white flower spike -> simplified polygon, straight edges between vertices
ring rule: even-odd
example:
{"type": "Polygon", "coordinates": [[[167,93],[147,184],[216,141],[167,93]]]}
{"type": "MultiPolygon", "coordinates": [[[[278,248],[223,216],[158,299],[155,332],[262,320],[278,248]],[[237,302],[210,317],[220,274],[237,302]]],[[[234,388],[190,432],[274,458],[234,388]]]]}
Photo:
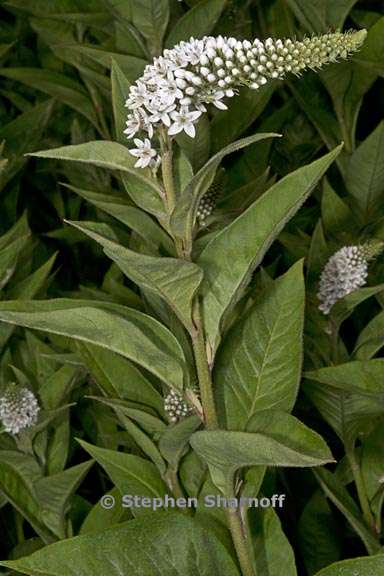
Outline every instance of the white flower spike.
{"type": "MultiPolygon", "coordinates": [[[[141,78],[130,88],[126,104],[129,111],[125,133],[130,140],[138,133],[142,133],[151,140],[157,129],[165,129],[171,137],[184,131],[191,137],[195,136],[195,125],[202,113],[206,111],[205,104],[212,104],[217,108],[224,111],[227,107],[223,99],[235,96],[239,87],[246,86],[255,90],[273,79],[282,78],[289,73],[299,74],[305,69],[315,69],[341,58],[347,58],[349,54],[357,51],[365,39],[366,30],[356,32],[352,31],[344,33],[337,32],[298,41],[289,39],[279,40],[268,39],[263,42],[257,39],[252,42],[229,37],[207,37],[180,42],[172,49],[166,49],[160,57],[154,59],[153,64],[147,65],[141,78]]],[[[140,167],[148,167],[153,157],[152,152],[148,161],[149,150],[154,151],[155,145],[145,146],[146,156],[138,155],[139,147],[134,151],[141,161],[136,164],[140,167]]]]}
{"type": "Polygon", "coordinates": [[[38,415],[40,408],[37,400],[34,394],[28,389],[13,383],[8,386],[5,392],[0,398],[0,420],[6,432],[16,436],[22,430],[26,429],[36,424],[38,415]]]}
{"type": "Polygon", "coordinates": [[[383,248],[383,243],[379,241],[372,241],[362,245],[354,246],[345,246],[338,251],[329,259],[322,272],[317,296],[320,302],[319,308],[324,314],[328,315],[332,307],[337,301],[359,288],[365,285],[368,274],[368,265],[369,261],[379,254],[383,248]]]}
{"type": "Polygon", "coordinates": [[[192,411],[188,405],[183,399],[180,395],[173,391],[170,391],[168,395],[164,399],[164,409],[167,415],[172,423],[176,423],[180,419],[189,415],[192,411]]]}

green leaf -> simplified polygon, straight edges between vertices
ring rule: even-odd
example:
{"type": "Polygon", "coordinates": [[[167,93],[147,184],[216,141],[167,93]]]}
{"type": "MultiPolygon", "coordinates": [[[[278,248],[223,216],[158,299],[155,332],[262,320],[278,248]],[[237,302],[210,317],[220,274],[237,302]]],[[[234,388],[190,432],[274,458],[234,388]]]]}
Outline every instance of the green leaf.
{"type": "Polygon", "coordinates": [[[384,67],[382,55],[384,48],[384,16],[382,16],[370,29],[363,45],[359,51],[354,57],[354,60],[365,67],[370,71],[375,71],[377,74],[384,75],[384,67]]]}
{"type": "Polygon", "coordinates": [[[300,262],[277,280],[272,285],[255,305],[246,312],[245,316],[226,337],[219,351],[215,365],[214,380],[218,403],[221,407],[220,414],[225,415],[226,427],[231,430],[243,430],[249,419],[258,411],[268,409],[290,411],[294,405],[300,380],[302,356],[302,337],[305,297],[302,263],[300,262]]]}
{"type": "Polygon", "coordinates": [[[355,147],[355,134],[357,119],[361,106],[363,97],[373,84],[376,78],[375,72],[369,72],[361,66],[347,62],[341,62],[334,65],[328,66],[321,72],[320,76],[332,98],[336,114],[341,128],[346,150],[351,153],[355,147]]]}
{"type": "Polygon", "coordinates": [[[220,478],[219,488],[226,494],[230,493],[227,487],[232,486],[233,477],[236,471],[241,468],[251,466],[280,466],[299,467],[316,466],[333,461],[332,455],[324,441],[318,434],[308,428],[293,416],[283,412],[268,410],[256,414],[248,423],[247,432],[213,431],[199,431],[192,435],[190,442],[193,448],[208,464],[215,478],[220,478]],[[216,475],[217,470],[221,476],[216,475]]]}
{"type": "Polygon", "coordinates": [[[5,140],[5,150],[4,155],[8,161],[3,170],[0,176],[0,190],[4,187],[7,182],[23,167],[26,162],[24,154],[33,151],[38,146],[43,132],[51,116],[54,104],[54,100],[47,100],[42,103],[32,107],[24,113],[19,115],[16,119],[1,127],[0,132],[0,142],[5,140]]]}
{"type": "Polygon", "coordinates": [[[124,130],[126,126],[127,110],[125,107],[125,102],[128,96],[129,89],[131,84],[115,60],[112,60],[111,73],[112,101],[115,128],[116,140],[122,144],[126,144],[127,140],[124,130]]]}
{"type": "Polygon", "coordinates": [[[324,229],[326,233],[339,239],[347,244],[349,239],[356,233],[357,224],[354,219],[352,212],[349,207],[339,195],[335,191],[331,186],[326,178],[323,180],[323,190],[321,206],[322,218],[324,229]]]}
{"type": "Polygon", "coordinates": [[[220,111],[215,116],[211,123],[211,129],[212,145],[214,152],[218,151],[238,138],[248,129],[264,110],[273,94],[276,87],[274,82],[256,90],[251,90],[247,87],[241,89],[239,95],[231,100],[226,111],[220,111]]]}
{"type": "Polygon", "coordinates": [[[0,69],[0,75],[10,79],[19,81],[28,86],[41,91],[59,100],[84,116],[98,129],[98,121],[96,113],[92,103],[90,99],[82,85],[76,81],[60,73],[48,70],[36,68],[20,68],[10,68],[0,69]]]}
{"type": "Polygon", "coordinates": [[[328,154],[306,166],[300,168],[282,179],[271,188],[234,221],[211,240],[201,254],[197,262],[204,272],[202,287],[205,326],[208,342],[213,352],[217,349],[220,338],[220,327],[225,313],[238,301],[254,270],[261,262],[265,254],[286,223],[297,211],[341,150],[340,146],[328,154]]]}
{"type": "Polygon", "coordinates": [[[384,194],[384,122],[381,122],[377,127],[363,142],[351,156],[348,165],[345,181],[348,190],[355,200],[358,208],[357,217],[365,224],[373,219],[374,217],[383,214],[382,205],[384,194]]]}
{"type": "Polygon", "coordinates": [[[325,494],[346,518],[352,527],[361,538],[370,554],[376,554],[380,549],[380,545],[373,535],[371,531],[365,524],[362,516],[357,505],[346,489],[337,479],[334,474],[323,468],[312,471],[313,472],[325,494]]]}
{"type": "Polygon", "coordinates": [[[227,146],[214,155],[210,159],[197,173],[192,179],[179,198],[171,219],[171,226],[175,233],[181,238],[185,239],[188,246],[191,243],[192,231],[194,225],[199,204],[201,199],[209,188],[213,181],[217,170],[224,157],[229,154],[244,148],[255,142],[280,135],[270,133],[268,134],[257,134],[237,141],[227,146]]]}
{"type": "Polygon", "coordinates": [[[177,143],[185,154],[190,162],[195,172],[198,170],[209,160],[211,147],[211,135],[210,122],[207,115],[202,115],[199,119],[195,126],[196,134],[194,138],[191,138],[183,132],[177,135],[175,139],[177,143]]]}
{"type": "MultiPolygon", "coordinates": [[[[129,509],[125,509],[119,506],[115,506],[114,508],[110,509],[103,508],[100,500],[93,507],[86,517],[81,526],[79,534],[81,535],[104,531],[109,528],[117,524],[119,524],[124,520],[128,520],[131,515],[129,509]]],[[[107,496],[112,496],[118,501],[121,497],[120,491],[115,487],[108,492],[107,496]]]]}
{"type": "Polygon", "coordinates": [[[37,152],[32,155],[43,158],[50,158],[60,160],[69,160],[89,164],[108,169],[122,171],[124,175],[123,182],[129,194],[137,205],[156,215],[163,214],[163,206],[161,198],[161,191],[152,179],[145,175],[145,171],[134,168],[135,160],[126,147],[117,142],[107,141],[93,141],[87,143],[62,147],[50,150],[37,152]]]}
{"type": "Polygon", "coordinates": [[[129,153],[127,147],[117,142],[116,141],[93,141],[75,145],[65,146],[48,150],[35,152],[29,155],[41,158],[49,158],[59,160],[67,160],[94,165],[103,168],[114,170],[119,170],[134,175],[150,186],[154,187],[154,184],[145,176],[144,172],[134,168],[135,159],[129,153]]]}
{"type": "Polygon", "coordinates": [[[0,563],[4,566],[32,576],[71,576],[75,573],[84,576],[92,576],[96,573],[111,576],[120,576],[125,573],[134,576],[168,576],[172,573],[186,576],[240,576],[234,561],[225,547],[213,532],[209,531],[194,519],[178,513],[164,514],[143,517],[114,527],[102,533],[84,535],[64,541],[43,549],[26,558],[0,563]]]}
{"type": "Polygon", "coordinates": [[[380,554],[372,557],[365,557],[346,560],[333,564],[317,573],[315,576],[381,576],[384,570],[384,555],[380,554]]]}
{"type": "Polygon", "coordinates": [[[376,516],[379,520],[378,525],[380,528],[381,518],[382,499],[376,500],[377,496],[382,492],[383,488],[384,466],[384,455],[382,449],[382,443],[384,428],[382,421],[367,437],[363,439],[362,445],[361,462],[361,471],[368,498],[373,509],[376,502],[380,503],[375,510],[376,516]]]}
{"type": "Polygon", "coordinates": [[[278,516],[273,508],[263,509],[251,508],[248,513],[252,541],[256,559],[257,573],[272,576],[281,576],[281,569],[284,565],[284,576],[297,576],[294,553],[292,548],[287,538],[284,533],[278,516]]]}
{"type": "Polygon", "coordinates": [[[171,48],[182,40],[188,41],[190,37],[199,38],[210,34],[220,17],[226,5],[226,0],[200,0],[196,5],[185,13],[176,23],[169,34],[166,41],[166,47],[171,48]]]}
{"type": "Polygon", "coordinates": [[[81,189],[64,183],[64,186],[74,192],[101,210],[112,216],[121,222],[141,237],[143,241],[150,245],[158,251],[160,248],[170,254],[174,253],[174,244],[169,236],[156,222],[152,217],[148,215],[142,210],[132,205],[126,197],[116,195],[111,192],[103,194],[102,193],[81,189]]]}
{"type": "Polygon", "coordinates": [[[375,286],[369,286],[358,289],[352,292],[338,301],[332,308],[331,315],[336,328],[338,329],[342,323],[350,316],[358,305],[367,299],[384,291],[384,284],[380,284],[375,286]]]}
{"type": "Polygon", "coordinates": [[[347,16],[357,0],[339,0],[335,2],[332,0],[288,0],[289,5],[300,22],[309,32],[326,33],[331,29],[337,29],[342,27],[347,16]]]}
{"type": "Polygon", "coordinates": [[[202,272],[195,264],[180,259],[163,257],[159,258],[137,253],[111,241],[98,233],[98,227],[92,223],[68,222],[102,245],[107,256],[117,264],[124,274],[142,288],[151,292],[163,299],[172,309],[187,329],[191,332],[194,327],[191,314],[193,298],[202,280],[202,272]]]}
{"type": "Polygon", "coordinates": [[[321,383],[307,381],[304,386],[305,392],[324,418],[335,431],[345,445],[353,444],[358,435],[362,433],[367,427],[370,428],[373,422],[383,416],[384,412],[384,399],[382,395],[366,395],[354,393],[321,383]]]}
{"type": "Polygon", "coordinates": [[[45,525],[41,517],[41,504],[38,500],[35,490],[35,484],[41,479],[42,475],[41,471],[34,458],[30,455],[19,452],[7,450],[0,450],[0,484],[1,490],[14,507],[25,517],[37,533],[46,543],[52,542],[56,539],[53,534],[45,525]]]}
{"type": "Polygon", "coordinates": [[[169,0],[131,0],[132,10],[132,21],[134,25],[140,32],[148,42],[153,56],[157,56],[161,54],[163,38],[168,25],[169,17],[169,0]]]}
{"type": "Polygon", "coordinates": [[[56,47],[71,54],[76,58],[80,55],[84,57],[92,63],[96,63],[105,67],[108,71],[111,69],[113,61],[116,61],[130,82],[134,82],[137,78],[141,76],[147,62],[141,58],[139,58],[129,55],[106,51],[92,45],[74,44],[64,44],[56,47]]]}
{"type": "Polygon", "coordinates": [[[179,390],[183,388],[183,372],[184,358],[182,350],[175,338],[167,329],[154,319],[140,312],[114,305],[112,314],[108,304],[75,300],[58,299],[58,300],[19,302],[0,302],[0,320],[5,322],[65,336],[89,343],[96,344],[121,355],[144,367],[162,380],[165,384],[179,390]],[[121,309],[121,315],[115,312],[121,309]]]}
{"type": "Polygon", "coordinates": [[[94,345],[88,344],[82,342],[79,346],[80,352],[84,360],[86,365],[98,384],[107,396],[112,397],[117,397],[122,399],[140,403],[149,406],[162,413],[163,407],[163,398],[154,387],[133,363],[118,354],[94,345]]]}
{"type": "Polygon", "coordinates": [[[39,388],[39,396],[44,408],[52,410],[58,408],[64,404],[75,382],[78,371],[77,367],[69,365],[64,365],[56,371],[51,374],[51,376],[46,379],[39,388]]]}
{"type": "Polygon", "coordinates": [[[8,283],[14,272],[17,264],[18,258],[25,247],[30,240],[30,236],[21,236],[13,241],[0,251],[0,290],[2,290],[6,285],[8,283]]]}
{"type": "Polygon", "coordinates": [[[177,470],[180,460],[183,455],[188,444],[191,436],[202,423],[198,417],[193,415],[180,421],[173,426],[168,426],[160,437],[159,444],[159,448],[163,456],[174,470],[177,470]]]}
{"type": "Polygon", "coordinates": [[[57,256],[56,252],[41,266],[31,274],[16,284],[13,285],[7,293],[7,299],[16,299],[23,300],[33,298],[38,295],[41,290],[46,286],[51,272],[57,256]]]}
{"type": "Polygon", "coordinates": [[[376,394],[383,395],[384,400],[384,359],[371,359],[373,360],[361,361],[357,360],[334,366],[326,367],[304,373],[306,377],[339,389],[348,392],[356,392],[364,394],[376,394]]]}
{"type": "MultiPolygon", "coordinates": [[[[83,441],[79,440],[81,445],[105,470],[111,480],[119,490],[122,495],[128,495],[153,498],[164,498],[166,491],[166,487],[155,465],[151,462],[133,454],[128,454],[94,446],[83,441]]],[[[150,513],[151,509],[138,506],[131,510],[136,515],[150,513]]],[[[123,502],[118,500],[116,506],[122,506],[123,502]]]]}
{"type": "Polygon", "coordinates": [[[384,310],[378,314],[363,328],[358,337],[353,353],[353,358],[357,360],[370,360],[380,349],[384,344],[384,310]]]}
{"type": "MultiPolygon", "coordinates": [[[[292,82],[288,80],[287,83],[297,102],[313,124],[319,134],[329,150],[332,150],[342,139],[340,127],[338,122],[333,112],[329,108],[327,95],[322,88],[322,84],[319,78],[315,75],[305,75],[298,81],[292,82]]],[[[340,154],[336,160],[339,168],[343,175],[344,158],[344,154],[340,154]]]]}
{"type": "Polygon", "coordinates": [[[40,505],[40,515],[46,526],[59,538],[67,538],[68,534],[65,517],[67,512],[68,503],[69,499],[76,490],[93,464],[92,460],[67,469],[63,472],[42,478],[36,482],[34,486],[40,505]]]}
{"type": "Polygon", "coordinates": [[[300,551],[303,557],[305,565],[310,576],[322,568],[339,559],[341,554],[341,546],[338,531],[338,524],[325,497],[320,491],[316,491],[305,507],[299,519],[298,528],[300,551]]]}

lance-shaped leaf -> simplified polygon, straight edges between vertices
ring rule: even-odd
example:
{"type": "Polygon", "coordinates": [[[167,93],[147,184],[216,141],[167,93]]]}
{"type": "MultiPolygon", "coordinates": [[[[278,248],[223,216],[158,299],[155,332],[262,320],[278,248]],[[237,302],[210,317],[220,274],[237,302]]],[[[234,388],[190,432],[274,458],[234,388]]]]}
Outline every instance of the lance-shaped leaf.
{"type": "Polygon", "coordinates": [[[84,222],[68,222],[102,245],[107,256],[115,262],[126,276],[142,288],[151,292],[160,297],[168,304],[188,330],[192,331],[193,326],[191,314],[193,298],[202,280],[202,271],[193,263],[180,259],[164,257],[160,258],[137,253],[114,242],[99,233],[98,223],[84,222]]]}
{"type": "Polygon", "coordinates": [[[65,517],[70,497],[76,490],[93,464],[92,460],[72,467],[60,473],[45,477],[37,481],[34,487],[39,503],[40,515],[45,525],[59,538],[64,538],[68,536],[66,526],[65,517]]]}
{"type": "Polygon", "coordinates": [[[257,573],[264,574],[270,576],[281,576],[281,569],[284,565],[284,576],[297,576],[294,552],[284,532],[278,515],[273,508],[251,508],[248,512],[252,543],[254,549],[257,569],[257,573]]]}
{"type": "Polygon", "coordinates": [[[305,298],[302,262],[295,264],[284,276],[277,279],[261,298],[227,336],[217,356],[214,376],[216,396],[225,416],[227,427],[231,430],[243,430],[248,420],[257,411],[268,409],[290,411],[295,401],[300,380],[302,356],[302,335],[305,298]]]}
{"type": "Polygon", "coordinates": [[[187,244],[191,242],[192,232],[193,227],[196,217],[197,210],[201,199],[212,183],[219,165],[225,156],[264,139],[280,136],[278,134],[270,133],[264,134],[257,134],[237,141],[227,146],[214,155],[195,175],[183,191],[178,201],[171,220],[171,226],[176,235],[185,240],[187,244]]]}
{"type": "Polygon", "coordinates": [[[35,492],[34,486],[42,477],[42,473],[36,461],[32,456],[15,451],[7,450],[0,450],[0,487],[5,496],[20,513],[24,516],[44,542],[49,543],[54,541],[55,537],[53,533],[44,523],[40,514],[40,503],[35,492]]]}
{"type": "Polygon", "coordinates": [[[374,359],[365,361],[353,361],[334,366],[326,367],[311,371],[305,374],[307,378],[338,388],[347,392],[357,392],[363,394],[375,394],[384,395],[384,359],[374,359]]]}
{"type": "Polygon", "coordinates": [[[380,542],[374,537],[372,532],[365,523],[359,508],[345,487],[339,481],[336,476],[323,467],[313,471],[321,487],[326,495],[346,518],[352,527],[361,538],[365,545],[369,554],[376,554],[380,549],[380,542]]]}
{"type": "Polygon", "coordinates": [[[0,75],[24,83],[24,84],[56,98],[81,114],[85,117],[98,129],[98,119],[92,102],[82,84],[65,75],[51,70],[36,68],[28,68],[20,67],[18,68],[6,68],[0,70],[0,75]]]}
{"type": "Polygon", "coordinates": [[[94,165],[103,168],[121,171],[124,175],[123,181],[128,193],[130,194],[135,203],[152,213],[159,215],[163,213],[163,207],[161,197],[161,191],[156,184],[153,179],[146,175],[146,171],[134,168],[135,158],[129,153],[127,148],[118,142],[108,141],[93,141],[76,145],[72,145],[44,151],[39,151],[31,155],[43,158],[49,158],[59,160],[67,160],[94,165]]]}
{"type": "Polygon", "coordinates": [[[365,557],[346,560],[339,562],[333,564],[316,573],[316,576],[381,576],[384,572],[384,554],[379,554],[372,557],[365,557]]]}
{"type": "Polygon", "coordinates": [[[120,355],[103,348],[82,342],[78,344],[79,350],[86,366],[106,396],[114,398],[115,397],[152,407],[161,414],[163,410],[163,397],[134,364],[120,355]]]}
{"type": "Polygon", "coordinates": [[[201,0],[181,17],[172,29],[166,40],[166,46],[172,49],[174,45],[183,40],[187,40],[192,36],[195,38],[200,38],[210,33],[216,24],[226,5],[226,0],[201,0]]]}
{"type": "Polygon", "coordinates": [[[170,237],[156,222],[153,218],[137,207],[132,205],[128,198],[116,195],[109,191],[105,194],[88,190],[82,189],[66,184],[64,186],[77,194],[101,210],[112,216],[138,234],[144,241],[157,249],[161,248],[170,254],[175,253],[174,245],[170,237]]]}
{"type": "Polygon", "coordinates": [[[204,279],[202,284],[203,300],[203,314],[208,341],[213,351],[216,349],[220,338],[220,326],[224,315],[228,310],[240,297],[255,268],[262,260],[269,247],[287,222],[297,211],[341,150],[341,146],[319,159],[293,172],[278,182],[234,221],[211,240],[200,256],[198,263],[204,271],[204,279]]]}
{"type": "Polygon", "coordinates": [[[299,467],[316,466],[333,461],[332,455],[323,439],[315,432],[307,427],[294,417],[284,412],[267,410],[258,413],[248,422],[247,432],[213,431],[203,431],[193,434],[190,441],[193,448],[209,465],[215,484],[226,494],[230,494],[234,475],[237,469],[250,466],[278,466],[299,467]]]}
{"type": "Polygon", "coordinates": [[[377,127],[362,143],[351,156],[349,161],[345,180],[348,191],[353,197],[358,208],[357,215],[364,224],[372,220],[375,216],[383,214],[382,205],[384,194],[384,122],[381,122],[377,127]]]}
{"type": "Polygon", "coordinates": [[[318,489],[307,503],[299,519],[298,526],[298,536],[300,549],[308,574],[312,575],[320,569],[340,559],[341,553],[341,546],[338,523],[334,514],[323,493],[318,489]]]}
{"type": "Polygon", "coordinates": [[[354,358],[360,360],[369,360],[375,355],[384,344],[384,310],[375,316],[365,327],[360,333],[354,348],[353,355],[354,358]]]}
{"type": "Polygon", "coordinates": [[[383,418],[384,410],[384,395],[373,395],[358,393],[336,388],[325,384],[313,381],[309,381],[304,384],[305,392],[324,418],[334,430],[344,444],[352,445],[359,433],[364,431],[367,427],[370,428],[375,419],[383,418]]]}
{"type": "Polygon", "coordinates": [[[83,576],[92,576],[96,574],[112,576],[128,575],[133,576],[168,576],[172,575],[195,576],[240,576],[235,562],[225,546],[216,535],[194,519],[182,514],[172,513],[156,514],[133,520],[99,533],[83,535],[60,542],[36,552],[30,556],[13,561],[1,562],[1,565],[25,574],[51,576],[72,576],[77,573],[83,576]]]}
{"type": "MultiPolygon", "coordinates": [[[[151,499],[164,497],[166,493],[166,486],[162,479],[158,470],[154,464],[143,458],[133,454],[124,453],[95,446],[83,441],[78,440],[82,446],[105,470],[111,480],[119,490],[122,495],[130,495],[134,496],[147,497],[151,499]]],[[[140,506],[134,508],[133,513],[137,515],[150,512],[150,508],[141,508],[140,506]]],[[[121,501],[116,503],[119,506],[123,505],[121,501]]]]}
{"type": "Polygon", "coordinates": [[[101,303],[61,299],[44,301],[0,302],[0,321],[61,335],[100,346],[122,355],[147,369],[169,386],[178,389],[183,389],[183,378],[184,354],[173,334],[157,321],[145,314],[120,306],[101,303]]]}
{"type": "Polygon", "coordinates": [[[323,0],[320,2],[317,0],[288,0],[288,4],[302,25],[310,32],[324,33],[331,29],[341,28],[348,14],[357,0],[339,0],[337,3],[332,0],[323,0]]]}

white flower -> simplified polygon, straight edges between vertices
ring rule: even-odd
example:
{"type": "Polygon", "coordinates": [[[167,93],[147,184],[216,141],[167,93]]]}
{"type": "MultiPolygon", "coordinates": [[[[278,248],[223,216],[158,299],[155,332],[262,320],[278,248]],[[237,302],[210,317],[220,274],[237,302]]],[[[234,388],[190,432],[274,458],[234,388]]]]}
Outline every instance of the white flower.
{"type": "Polygon", "coordinates": [[[359,288],[365,285],[368,274],[368,262],[382,250],[383,243],[379,241],[372,241],[363,245],[355,246],[345,246],[338,251],[329,259],[322,272],[317,296],[321,303],[318,308],[325,314],[328,314],[335,303],[342,298],[359,288]]]}
{"type": "Polygon", "coordinates": [[[6,432],[16,436],[22,430],[30,427],[36,424],[38,414],[40,409],[36,398],[32,392],[26,388],[13,383],[9,385],[6,391],[0,399],[0,419],[6,432]]]}
{"type": "Polygon", "coordinates": [[[268,39],[263,42],[257,39],[252,42],[219,36],[199,39],[191,38],[188,42],[182,41],[171,49],[166,49],[160,57],[154,59],[153,63],[146,66],[142,77],[130,88],[126,104],[129,110],[126,133],[130,140],[141,131],[151,139],[158,129],[166,127],[170,136],[184,131],[192,137],[196,136],[194,126],[200,115],[206,111],[205,105],[210,103],[224,111],[227,107],[223,100],[235,96],[239,87],[246,86],[255,90],[274,79],[282,78],[289,73],[299,74],[306,68],[314,69],[319,68],[325,64],[347,56],[358,49],[364,40],[367,31],[362,30],[358,32],[330,33],[318,37],[306,38],[302,41],[268,39]]]}
{"type": "Polygon", "coordinates": [[[201,111],[194,111],[190,112],[188,108],[183,106],[179,111],[172,111],[171,116],[173,123],[168,130],[168,135],[175,135],[183,131],[188,135],[193,138],[196,132],[194,124],[197,119],[202,115],[201,111]]]}
{"type": "Polygon", "coordinates": [[[137,147],[136,149],[130,149],[129,152],[136,157],[140,159],[135,163],[135,167],[142,168],[148,167],[157,155],[156,150],[152,149],[150,140],[147,138],[143,141],[135,137],[134,141],[137,147]]]}
{"type": "Polygon", "coordinates": [[[181,418],[186,416],[192,412],[191,408],[188,405],[179,394],[175,393],[174,391],[170,391],[170,392],[164,399],[164,409],[171,422],[175,423],[181,418]]]}

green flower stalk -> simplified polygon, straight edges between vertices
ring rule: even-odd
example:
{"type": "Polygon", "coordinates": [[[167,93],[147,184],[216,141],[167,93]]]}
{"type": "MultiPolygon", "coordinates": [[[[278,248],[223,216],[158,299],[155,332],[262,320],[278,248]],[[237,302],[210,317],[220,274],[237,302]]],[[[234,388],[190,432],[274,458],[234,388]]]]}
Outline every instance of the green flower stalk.
{"type": "Polygon", "coordinates": [[[225,99],[236,95],[239,87],[246,86],[255,90],[275,79],[283,79],[289,72],[298,75],[306,69],[318,69],[324,65],[347,57],[358,50],[366,36],[366,30],[345,32],[338,32],[305,38],[301,41],[272,39],[250,41],[224,37],[207,37],[181,42],[172,49],[167,49],[146,68],[143,75],[130,89],[126,103],[129,110],[126,132],[128,139],[134,139],[136,147],[129,151],[137,158],[136,166],[142,168],[158,166],[161,161],[155,136],[160,129],[171,137],[183,131],[191,137],[195,137],[195,124],[206,110],[206,104],[212,104],[219,109],[226,109],[225,99]]]}

